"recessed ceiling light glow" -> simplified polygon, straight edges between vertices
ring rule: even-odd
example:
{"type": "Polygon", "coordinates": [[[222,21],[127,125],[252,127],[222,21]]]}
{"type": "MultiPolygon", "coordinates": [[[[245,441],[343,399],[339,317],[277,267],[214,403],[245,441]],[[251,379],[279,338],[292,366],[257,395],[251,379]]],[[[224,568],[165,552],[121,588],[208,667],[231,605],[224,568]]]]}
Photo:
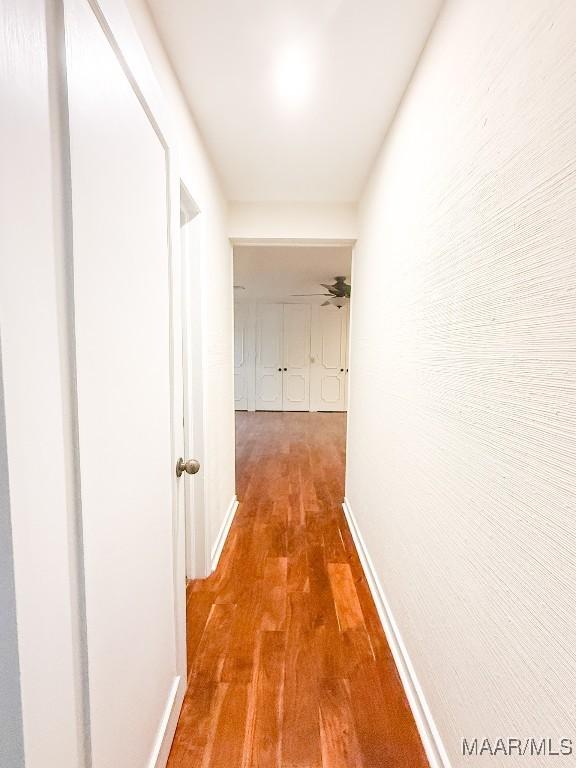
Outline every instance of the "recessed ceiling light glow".
{"type": "Polygon", "coordinates": [[[294,44],[283,49],[280,53],[275,70],[275,88],[278,101],[283,108],[290,110],[298,109],[307,103],[311,95],[314,76],[314,69],[311,54],[304,45],[294,44]]]}

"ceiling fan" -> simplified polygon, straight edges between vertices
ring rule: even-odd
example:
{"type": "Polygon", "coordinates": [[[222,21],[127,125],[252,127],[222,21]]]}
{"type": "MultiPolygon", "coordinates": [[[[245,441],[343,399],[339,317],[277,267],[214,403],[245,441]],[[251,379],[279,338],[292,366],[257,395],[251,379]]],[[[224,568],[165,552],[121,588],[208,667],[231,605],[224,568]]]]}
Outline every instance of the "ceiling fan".
{"type": "Polygon", "coordinates": [[[324,284],[320,284],[327,289],[328,293],[307,294],[292,294],[292,296],[322,296],[329,297],[327,301],[323,302],[322,306],[332,305],[340,308],[345,305],[346,301],[350,299],[351,293],[351,285],[346,282],[346,276],[336,276],[335,281],[332,285],[324,284]]]}

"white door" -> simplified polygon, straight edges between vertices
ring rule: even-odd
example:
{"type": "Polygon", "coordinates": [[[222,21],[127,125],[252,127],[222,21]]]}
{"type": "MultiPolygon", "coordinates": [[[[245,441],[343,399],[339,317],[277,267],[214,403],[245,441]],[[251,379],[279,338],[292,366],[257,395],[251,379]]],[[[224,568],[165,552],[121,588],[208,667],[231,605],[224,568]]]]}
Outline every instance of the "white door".
{"type": "Polygon", "coordinates": [[[347,347],[347,308],[338,309],[333,307],[324,307],[318,306],[313,308],[312,337],[312,355],[310,401],[311,411],[346,411],[346,369],[347,347]]]}
{"type": "Polygon", "coordinates": [[[235,410],[247,410],[248,406],[248,380],[249,370],[248,364],[247,333],[247,315],[248,305],[239,304],[235,304],[234,311],[234,378],[235,410]]]}
{"type": "Polygon", "coordinates": [[[308,411],[310,404],[309,394],[310,378],[310,305],[300,304],[285,304],[283,310],[284,319],[283,348],[283,411],[308,411]]]}
{"type": "MultiPolygon", "coordinates": [[[[65,0],[70,125],[79,455],[82,510],[90,735],[93,768],[139,768],[160,765],[166,756],[167,722],[172,722],[183,692],[181,635],[184,574],[177,536],[181,526],[178,501],[182,484],[175,481],[171,408],[174,404],[171,380],[171,264],[168,233],[173,214],[169,207],[168,156],[163,142],[104,29],[86,0],[65,0]]],[[[178,451],[183,441],[174,437],[178,451]]]]}
{"type": "Polygon", "coordinates": [[[262,304],[257,306],[256,359],[256,410],[282,410],[283,404],[282,370],[283,364],[283,304],[262,304]]]}
{"type": "Polygon", "coordinates": [[[182,183],[180,189],[180,235],[182,295],[182,325],[183,341],[182,345],[184,445],[182,457],[198,459],[202,468],[196,475],[182,474],[180,482],[184,486],[185,514],[186,578],[205,578],[209,572],[209,563],[205,514],[204,489],[205,474],[204,437],[202,362],[202,299],[199,276],[201,269],[202,247],[201,227],[202,223],[198,207],[182,183]]]}

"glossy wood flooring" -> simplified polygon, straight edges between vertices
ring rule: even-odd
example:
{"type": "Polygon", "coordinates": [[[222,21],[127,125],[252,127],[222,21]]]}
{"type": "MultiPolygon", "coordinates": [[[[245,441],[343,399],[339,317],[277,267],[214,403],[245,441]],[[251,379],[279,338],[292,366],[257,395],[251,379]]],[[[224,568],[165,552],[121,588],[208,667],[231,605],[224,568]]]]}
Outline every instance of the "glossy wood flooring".
{"type": "Polygon", "coordinates": [[[237,417],[237,485],[240,504],[217,570],[210,578],[188,584],[188,629],[189,685],[168,765],[173,768],[420,768],[428,765],[341,508],[344,479],[345,414],[239,413],[237,417]]]}

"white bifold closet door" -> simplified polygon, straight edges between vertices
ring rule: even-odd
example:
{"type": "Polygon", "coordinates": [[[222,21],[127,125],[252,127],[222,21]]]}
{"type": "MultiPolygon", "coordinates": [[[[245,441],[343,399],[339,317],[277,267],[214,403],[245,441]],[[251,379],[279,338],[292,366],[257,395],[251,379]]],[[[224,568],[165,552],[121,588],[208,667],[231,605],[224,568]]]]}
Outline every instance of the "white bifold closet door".
{"type": "Polygon", "coordinates": [[[347,355],[347,329],[348,313],[346,308],[338,309],[331,307],[314,306],[313,311],[312,336],[312,356],[313,360],[311,372],[310,407],[312,411],[346,411],[347,355]]]}
{"type": "Polygon", "coordinates": [[[302,304],[262,304],[257,306],[256,333],[256,410],[308,411],[310,406],[310,306],[302,304]]]}
{"type": "Polygon", "coordinates": [[[256,410],[283,410],[283,304],[262,304],[257,306],[256,351],[256,410]]]}
{"type": "Polygon", "coordinates": [[[308,411],[310,407],[310,306],[303,304],[284,304],[283,309],[284,328],[283,342],[283,411],[308,411]]]}

